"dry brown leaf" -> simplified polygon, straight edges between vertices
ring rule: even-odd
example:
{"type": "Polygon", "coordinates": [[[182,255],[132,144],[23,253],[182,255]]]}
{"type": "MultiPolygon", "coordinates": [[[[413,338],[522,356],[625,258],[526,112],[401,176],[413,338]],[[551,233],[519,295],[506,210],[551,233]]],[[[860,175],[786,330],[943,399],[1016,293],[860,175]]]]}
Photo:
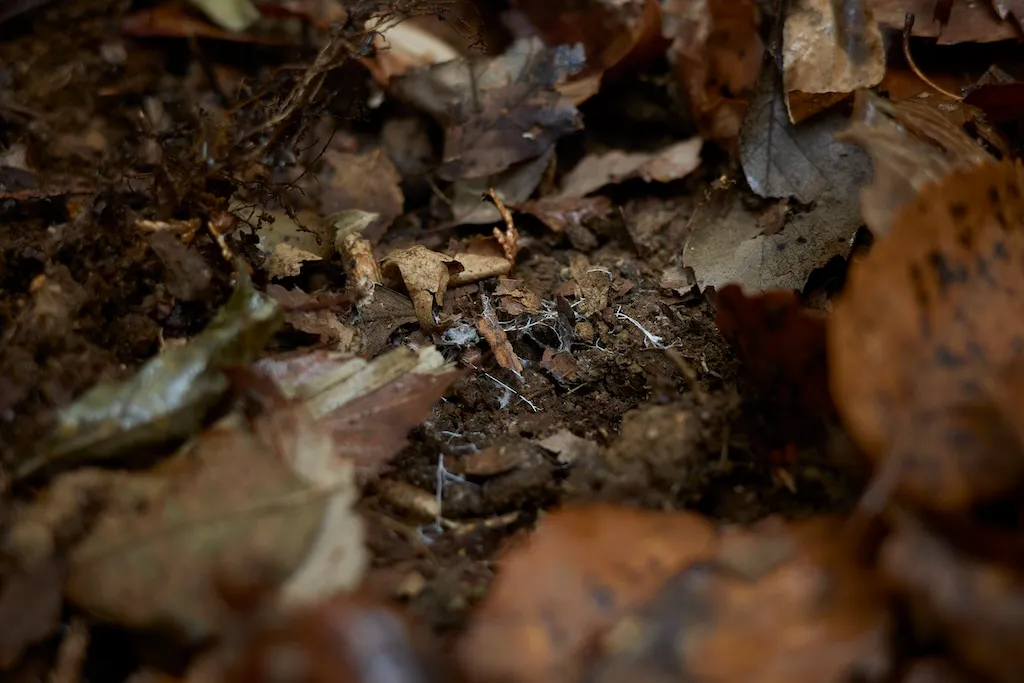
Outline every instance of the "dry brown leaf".
{"type": "Polygon", "coordinates": [[[4,578],[4,583],[0,591],[0,618],[5,625],[0,631],[0,671],[7,671],[18,661],[26,648],[45,639],[57,631],[60,625],[62,601],[63,563],[55,557],[50,556],[9,573],[4,578]]]}
{"type": "Polygon", "coordinates": [[[531,537],[501,560],[499,574],[457,647],[457,658],[469,678],[480,683],[552,683],[577,680],[584,664],[586,642],[652,595],[666,579],[681,568],[713,553],[716,532],[708,522],[690,513],[661,514],[602,506],[568,508],[546,517],[531,537]]]}
{"type": "Polygon", "coordinates": [[[403,283],[411,298],[418,319],[423,329],[432,330],[438,328],[438,321],[435,321],[433,308],[434,304],[441,305],[451,277],[463,270],[463,266],[453,258],[430,250],[419,244],[409,248],[393,251],[381,261],[381,269],[384,277],[390,279],[392,284],[403,283]]]}
{"type": "Polygon", "coordinates": [[[896,214],[891,234],[879,240],[868,254],[851,265],[843,294],[837,299],[828,327],[830,384],[839,412],[854,439],[880,467],[876,502],[881,504],[891,491],[930,508],[959,509],[1014,489],[1024,477],[1024,459],[1013,398],[1023,387],[1024,322],[1015,312],[1024,293],[1018,261],[1024,250],[1024,170],[1018,162],[992,163],[967,171],[957,171],[922,190],[916,199],[896,214]]]}
{"type": "Polygon", "coordinates": [[[749,0],[670,0],[663,5],[663,34],[673,41],[668,53],[675,80],[688,98],[692,116],[703,137],[720,142],[732,141],[738,134],[747,109],[746,100],[754,89],[761,67],[764,47],[759,30],[761,18],[756,3],[749,0]]]}
{"type": "Polygon", "coordinates": [[[501,367],[510,370],[518,375],[522,373],[524,367],[512,347],[505,333],[489,310],[485,310],[484,314],[476,318],[476,328],[488,343],[494,354],[496,360],[501,367]]]}
{"type": "Polygon", "coordinates": [[[613,212],[612,202],[606,197],[598,196],[590,197],[547,197],[518,204],[513,207],[516,211],[529,214],[535,217],[555,232],[564,232],[569,225],[581,226],[592,220],[605,218],[613,212]]]}
{"type": "Polygon", "coordinates": [[[576,360],[570,351],[557,351],[551,348],[545,348],[540,362],[540,366],[551,374],[560,384],[564,385],[573,383],[577,380],[576,360]]]}
{"type": "Polygon", "coordinates": [[[417,352],[398,346],[370,362],[347,354],[316,352],[286,359],[262,359],[255,364],[256,369],[272,379],[286,396],[304,401],[319,426],[328,430],[338,444],[345,444],[341,452],[363,479],[375,475],[406,443],[407,433],[427,416],[431,407],[462,374],[450,367],[434,347],[426,347],[417,352]]]}
{"type": "Polygon", "coordinates": [[[966,169],[992,161],[992,156],[946,116],[925,102],[910,100],[894,103],[867,92],[859,92],[856,97],[855,112],[850,128],[840,136],[860,145],[871,154],[874,170],[872,182],[861,189],[861,205],[864,222],[874,235],[882,236],[888,233],[894,214],[917,196],[921,189],[944,178],[954,169],[966,169]]]}
{"type": "Polygon", "coordinates": [[[580,437],[565,429],[561,429],[555,433],[537,442],[540,447],[556,455],[559,463],[563,465],[570,465],[581,458],[591,457],[597,453],[599,447],[597,443],[580,437]]]}
{"type": "Polygon", "coordinates": [[[558,198],[578,198],[583,197],[607,185],[618,183],[637,177],[647,182],[665,183],[683,178],[700,165],[700,152],[704,142],[699,138],[692,138],[686,141],[675,143],[655,153],[614,151],[590,155],[581,160],[563,179],[558,198]]]}
{"type": "MultiPolygon", "coordinates": [[[[212,579],[225,557],[248,557],[280,568],[282,599],[310,600],[356,584],[365,566],[361,524],[350,508],[357,495],[350,465],[341,460],[329,468],[319,465],[337,458],[331,439],[302,418],[301,412],[280,410],[270,413],[276,423],[264,425],[262,439],[238,424],[224,424],[204,432],[191,447],[147,473],[105,472],[101,512],[84,540],[72,551],[65,592],[70,601],[88,612],[136,629],[172,628],[187,639],[203,639],[221,630],[228,616],[221,606],[212,579]],[[325,547],[334,552],[333,558],[323,557],[325,547]],[[306,477],[313,473],[320,477],[315,483],[306,477]]],[[[58,478],[51,488],[77,484],[77,479],[58,478]]]]}
{"type": "Polygon", "coordinates": [[[842,520],[821,519],[790,523],[770,518],[749,530],[729,530],[723,534],[715,561],[702,563],[677,573],[654,595],[597,638],[591,666],[585,680],[600,683],[679,680],[714,681],[721,683],[815,683],[852,680],[880,683],[888,680],[894,666],[889,649],[891,624],[883,593],[875,578],[858,563],[855,553],[845,542],[842,520]]]}
{"type": "Polygon", "coordinates": [[[831,0],[802,0],[791,5],[786,16],[783,39],[783,79],[791,120],[795,122],[799,120],[794,114],[792,93],[797,92],[807,94],[848,93],[878,85],[886,71],[885,49],[880,31],[870,12],[865,19],[866,32],[859,38],[863,59],[855,60],[848,54],[838,35],[836,3],[831,0]]]}
{"type": "Polygon", "coordinates": [[[949,19],[944,26],[934,18],[936,6],[939,0],[867,0],[867,4],[882,27],[903,31],[906,13],[915,14],[912,36],[938,38],[938,44],[953,44],[967,42],[990,42],[1020,38],[1020,28],[1012,21],[1001,20],[990,2],[957,0],[952,3],[949,19]]]}
{"type": "Polygon", "coordinates": [[[540,297],[533,291],[522,287],[520,281],[503,277],[499,277],[497,286],[494,293],[498,300],[498,308],[513,317],[526,313],[536,313],[540,311],[541,303],[540,297]]]}
{"type": "Polygon", "coordinates": [[[324,183],[320,198],[320,210],[323,215],[331,215],[342,211],[355,209],[378,214],[378,218],[360,232],[365,237],[375,244],[395,219],[403,212],[404,196],[400,187],[400,175],[388,156],[378,149],[362,154],[345,152],[329,148],[323,155],[328,169],[329,182],[324,183]]]}
{"type": "Polygon", "coordinates": [[[374,222],[379,215],[355,209],[341,212],[331,217],[335,230],[335,247],[343,258],[347,259],[348,275],[361,301],[372,297],[375,286],[380,284],[382,277],[370,241],[362,237],[362,231],[374,222]]]}
{"type": "Polygon", "coordinates": [[[880,558],[881,570],[893,587],[911,599],[919,619],[926,620],[944,634],[949,648],[965,666],[998,683],[1011,683],[1020,679],[1019,650],[1024,638],[1024,575],[1013,567],[965,553],[948,539],[908,515],[900,515],[894,533],[885,541],[880,558]]]}
{"type": "Polygon", "coordinates": [[[320,343],[329,345],[338,351],[354,351],[357,337],[356,329],[341,322],[336,312],[326,307],[313,310],[287,310],[303,307],[315,307],[318,299],[297,288],[290,290],[275,284],[270,284],[265,292],[286,310],[284,318],[287,325],[298,331],[318,336],[320,343]]]}

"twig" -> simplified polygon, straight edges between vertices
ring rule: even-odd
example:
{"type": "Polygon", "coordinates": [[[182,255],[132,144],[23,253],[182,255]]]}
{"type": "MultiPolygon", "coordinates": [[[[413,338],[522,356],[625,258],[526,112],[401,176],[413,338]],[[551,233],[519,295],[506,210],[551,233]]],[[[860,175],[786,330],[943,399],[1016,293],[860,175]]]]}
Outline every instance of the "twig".
{"type": "Polygon", "coordinates": [[[910,36],[915,18],[913,13],[908,12],[905,16],[905,23],[903,31],[902,40],[903,53],[912,71],[924,82],[933,89],[942,94],[956,101],[962,101],[963,98],[944,89],[929,79],[917,66],[914,61],[910,51],[910,36]]]}
{"type": "Polygon", "coordinates": [[[518,242],[519,234],[510,213],[492,186],[480,201],[490,201],[499,212],[507,228],[503,234],[498,228],[493,228],[493,235],[503,249],[506,259],[514,266],[519,247],[518,242]]]}

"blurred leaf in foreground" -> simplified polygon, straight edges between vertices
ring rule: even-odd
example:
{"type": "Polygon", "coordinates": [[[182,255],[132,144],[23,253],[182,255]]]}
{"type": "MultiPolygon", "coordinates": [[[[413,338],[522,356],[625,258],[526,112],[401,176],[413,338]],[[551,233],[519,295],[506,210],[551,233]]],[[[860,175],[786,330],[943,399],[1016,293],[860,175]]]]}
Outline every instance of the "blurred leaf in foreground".
{"type": "Polygon", "coordinates": [[[182,346],[168,349],[143,365],[133,377],[120,383],[96,385],[59,413],[55,431],[37,446],[36,453],[16,470],[15,478],[21,479],[51,465],[120,456],[131,450],[189,437],[197,431],[210,409],[228,388],[228,380],[220,370],[227,364],[247,364],[258,354],[283,321],[281,307],[255,289],[243,265],[240,269],[234,294],[204,331],[182,346]]]}

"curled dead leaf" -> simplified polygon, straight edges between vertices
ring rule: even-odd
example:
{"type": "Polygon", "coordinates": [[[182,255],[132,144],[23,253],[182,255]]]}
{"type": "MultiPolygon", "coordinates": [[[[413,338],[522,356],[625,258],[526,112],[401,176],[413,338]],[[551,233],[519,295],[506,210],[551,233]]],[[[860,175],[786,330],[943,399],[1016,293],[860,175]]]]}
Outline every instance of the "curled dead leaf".
{"type": "Polygon", "coordinates": [[[429,330],[436,329],[438,325],[433,308],[435,304],[441,305],[451,277],[463,270],[463,266],[453,258],[428,249],[419,244],[409,248],[397,250],[389,254],[381,262],[381,270],[384,277],[390,279],[394,284],[403,283],[411,298],[418,319],[422,327],[429,330]]]}

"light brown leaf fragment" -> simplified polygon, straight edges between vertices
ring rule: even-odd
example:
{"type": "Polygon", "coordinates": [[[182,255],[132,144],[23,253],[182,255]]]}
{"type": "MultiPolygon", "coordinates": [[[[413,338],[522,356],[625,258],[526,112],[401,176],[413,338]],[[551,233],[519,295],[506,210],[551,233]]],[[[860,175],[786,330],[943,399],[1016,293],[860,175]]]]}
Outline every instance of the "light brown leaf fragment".
{"type": "Polygon", "coordinates": [[[463,270],[451,276],[448,286],[459,286],[495,277],[506,275],[511,271],[512,265],[504,254],[488,254],[461,252],[454,255],[453,259],[462,266],[463,270]]]}
{"type": "Polygon", "coordinates": [[[537,442],[539,446],[556,455],[560,464],[570,465],[581,458],[596,455],[599,449],[598,445],[594,442],[580,437],[566,429],[562,429],[557,432],[537,442]]]}
{"type": "Polygon", "coordinates": [[[434,317],[433,306],[442,304],[451,276],[462,271],[464,267],[453,258],[428,249],[419,244],[409,248],[397,250],[389,254],[381,262],[382,275],[393,283],[403,282],[412,300],[417,318],[424,329],[430,330],[437,329],[438,323],[434,317]]]}
{"type": "Polygon", "coordinates": [[[557,351],[551,348],[545,348],[540,363],[541,367],[551,373],[554,378],[561,384],[568,384],[574,382],[577,378],[576,361],[571,352],[567,351],[557,351]]]}
{"type": "Polygon", "coordinates": [[[477,329],[486,340],[492,350],[499,365],[514,372],[518,375],[522,373],[523,369],[522,363],[514,351],[504,331],[497,322],[490,315],[486,314],[478,316],[475,322],[477,329]]]}
{"type": "Polygon", "coordinates": [[[585,316],[589,316],[604,310],[608,305],[609,291],[613,278],[608,268],[592,267],[586,257],[581,254],[573,254],[570,258],[570,272],[580,291],[581,300],[576,310],[585,316]]]}
{"type": "Polygon", "coordinates": [[[539,312],[541,305],[540,297],[533,291],[522,287],[520,281],[508,278],[499,277],[497,287],[494,293],[498,300],[499,309],[512,316],[516,316],[526,313],[535,313],[539,312]]]}
{"type": "Polygon", "coordinates": [[[638,177],[646,182],[664,183],[684,178],[700,165],[700,152],[704,142],[699,138],[692,138],[652,153],[640,152],[626,152],[618,150],[587,156],[564,177],[558,198],[583,197],[607,185],[638,177]]]}
{"type": "Polygon", "coordinates": [[[865,58],[861,61],[853,61],[842,43],[837,26],[840,20],[834,0],[801,0],[790,6],[784,25],[783,82],[787,96],[794,91],[805,93],[848,93],[878,85],[885,73],[885,51],[880,30],[869,11],[864,23],[866,30],[859,37],[859,49],[865,58]]]}
{"type": "Polygon", "coordinates": [[[381,274],[370,242],[362,236],[362,232],[380,216],[376,214],[355,209],[341,212],[331,217],[335,230],[335,247],[343,258],[347,259],[349,265],[348,274],[352,283],[362,300],[372,297],[374,287],[381,282],[381,274]]]}

